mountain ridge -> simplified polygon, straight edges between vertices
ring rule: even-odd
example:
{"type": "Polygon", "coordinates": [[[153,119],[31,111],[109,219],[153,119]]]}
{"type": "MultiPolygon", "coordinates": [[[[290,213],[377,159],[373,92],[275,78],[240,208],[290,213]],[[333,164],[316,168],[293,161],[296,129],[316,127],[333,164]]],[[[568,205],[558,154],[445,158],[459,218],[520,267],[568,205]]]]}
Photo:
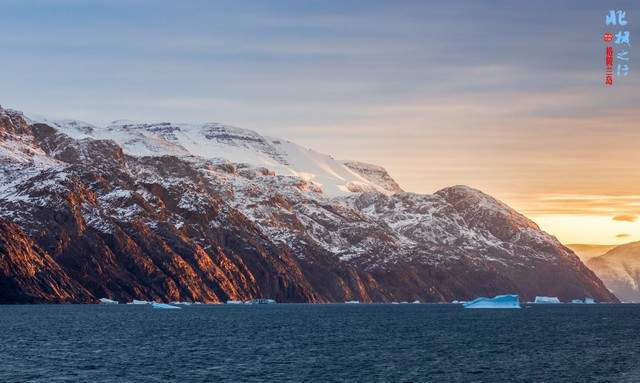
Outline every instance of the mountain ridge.
{"type": "Polygon", "coordinates": [[[590,259],[586,262],[587,266],[592,269],[612,292],[623,302],[640,303],[640,241],[637,241],[617,246],[610,249],[601,255],[590,259]]]}
{"type": "Polygon", "coordinates": [[[601,255],[614,248],[619,245],[605,245],[583,244],[566,244],[567,247],[574,251],[579,258],[586,264],[588,260],[601,255]]]}
{"type": "Polygon", "coordinates": [[[253,131],[215,122],[199,124],[192,124],[165,122],[155,123],[135,122],[127,120],[116,120],[102,127],[80,121],[68,119],[61,120],[38,116],[26,117],[30,123],[45,123],[76,139],[91,138],[96,139],[110,139],[119,144],[127,154],[138,156],[174,155],[179,156],[196,156],[209,159],[217,158],[217,151],[224,153],[222,158],[235,163],[245,163],[259,167],[265,167],[281,175],[293,175],[314,183],[326,193],[332,196],[346,195],[354,191],[376,191],[389,194],[401,189],[383,167],[352,161],[337,161],[332,157],[301,146],[284,139],[261,135],[253,131]],[[369,179],[374,168],[378,179],[369,179]],[[385,180],[380,185],[375,181],[385,180]]]}
{"type": "MultiPolygon", "coordinates": [[[[381,167],[355,162],[347,164],[284,140],[267,138],[254,132],[212,124],[190,125],[168,123],[146,124],[122,122],[102,128],[71,121],[59,122],[27,120],[18,112],[0,109],[0,173],[5,181],[0,187],[0,217],[15,225],[50,257],[74,281],[89,293],[89,297],[71,290],[67,301],[85,301],[104,296],[117,299],[196,300],[206,302],[269,297],[285,302],[337,302],[354,299],[366,302],[413,300],[440,302],[515,291],[527,300],[538,294],[558,296],[565,300],[590,296],[608,302],[618,301],[595,275],[569,250],[531,221],[494,198],[466,186],[449,187],[430,195],[404,192],[381,167]]],[[[54,299],[34,296],[33,300],[50,301],[54,299]]],[[[3,252],[2,256],[14,258],[16,254],[3,252]]]]}

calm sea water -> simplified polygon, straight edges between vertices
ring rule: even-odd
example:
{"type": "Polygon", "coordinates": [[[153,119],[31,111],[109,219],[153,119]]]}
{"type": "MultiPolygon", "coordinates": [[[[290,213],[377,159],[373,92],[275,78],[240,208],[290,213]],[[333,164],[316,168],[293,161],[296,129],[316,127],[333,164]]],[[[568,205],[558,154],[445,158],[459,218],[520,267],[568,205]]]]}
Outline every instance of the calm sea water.
{"type": "Polygon", "coordinates": [[[307,382],[506,382],[640,382],[640,305],[583,305],[539,306],[518,310],[467,310],[451,305],[278,305],[257,306],[192,306],[177,310],[154,310],[147,306],[54,305],[0,306],[0,382],[307,382]]]}

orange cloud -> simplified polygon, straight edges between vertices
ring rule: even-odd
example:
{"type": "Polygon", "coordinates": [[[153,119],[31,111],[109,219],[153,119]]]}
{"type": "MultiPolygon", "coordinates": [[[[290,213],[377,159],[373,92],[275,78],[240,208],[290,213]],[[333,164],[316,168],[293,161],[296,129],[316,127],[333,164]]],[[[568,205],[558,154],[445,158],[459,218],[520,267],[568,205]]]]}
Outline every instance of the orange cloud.
{"type": "Polygon", "coordinates": [[[618,238],[627,238],[631,235],[627,234],[619,234],[615,236],[618,238]]]}
{"type": "Polygon", "coordinates": [[[613,217],[614,222],[615,221],[634,222],[638,219],[638,216],[634,215],[626,214],[621,214],[623,215],[618,215],[613,217]]]}

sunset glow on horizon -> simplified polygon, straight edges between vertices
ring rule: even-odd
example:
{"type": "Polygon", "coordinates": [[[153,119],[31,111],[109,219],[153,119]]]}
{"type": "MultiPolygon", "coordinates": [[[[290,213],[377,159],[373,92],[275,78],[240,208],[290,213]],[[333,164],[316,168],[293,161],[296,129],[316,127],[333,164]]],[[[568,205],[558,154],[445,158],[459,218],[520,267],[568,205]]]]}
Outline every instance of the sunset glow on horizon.
{"type": "Polygon", "coordinates": [[[614,221],[611,217],[603,216],[554,215],[546,215],[542,216],[528,215],[535,222],[544,230],[555,235],[563,244],[618,245],[636,241],[640,241],[640,222],[626,222],[628,223],[614,221]]]}
{"type": "Polygon", "coordinates": [[[544,230],[552,234],[565,244],[582,244],[617,245],[636,241],[640,241],[640,195],[605,196],[577,195],[555,195],[544,197],[531,201],[529,207],[524,207],[520,210],[535,222],[544,230]]]}

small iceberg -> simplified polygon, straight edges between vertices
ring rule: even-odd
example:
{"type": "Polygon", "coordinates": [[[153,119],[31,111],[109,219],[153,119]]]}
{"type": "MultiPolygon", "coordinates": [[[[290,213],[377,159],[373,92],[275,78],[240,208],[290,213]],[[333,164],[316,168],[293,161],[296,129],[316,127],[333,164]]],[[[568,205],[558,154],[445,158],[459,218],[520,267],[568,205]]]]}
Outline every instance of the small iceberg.
{"type": "Polygon", "coordinates": [[[131,302],[130,302],[126,304],[142,305],[146,304],[150,304],[152,302],[141,300],[137,300],[135,299],[131,302]]]}
{"type": "Polygon", "coordinates": [[[570,302],[573,304],[597,304],[597,302],[592,298],[588,298],[588,297],[583,300],[579,299],[574,299],[570,302]]]}
{"type": "Polygon", "coordinates": [[[191,302],[181,301],[173,301],[169,303],[172,305],[187,305],[187,306],[192,304],[191,302]]]}
{"type": "Polygon", "coordinates": [[[99,300],[101,304],[120,304],[118,303],[120,302],[116,301],[106,298],[100,298],[99,300]]]}
{"type": "Polygon", "coordinates": [[[226,303],[227,304],[235,305],[244,304],[244,302],[240,300],[227,300],[226,303]]]}
{"type": "Polygon", "coordinates": [[[272,299],[262,298],[257,298],[259,299],[254,299],[246,301],[245,304],[253,304],[251,305],[260,304],[275,304],[276,302],[276,301],[272,299]]]}
{"type": "Polygon", "coordinates": [[[519,299],[518,295],[498,295],[493,298],[489,298],[481,297],[469,302],[464,303],[463,306],[464,308],[473,309],[520,309],[519,299]]]}
{"type": "Polygon", "coordinates": [[[345,301],[345,304],[360,304],[360,301],[358,300],[348,300],[350,301],[345,301]]]}
{"type": "Polygon", "coordinates": [[[179,307],[167,304],[161,303],[152,302],[151,305],[153,309],[182,309],[179,307]]]}
{"type": "Polygon", "coordinates": [[[532,303],[539,304],[559,304],[562,302],[556,297],[536,296],[534,302],[532,303]]]}
{"type": "Polygon", "coordinates": [[[416,300],[411,303],[413,304],[418,304],[422,303],[418,300],[416,300]]]}

